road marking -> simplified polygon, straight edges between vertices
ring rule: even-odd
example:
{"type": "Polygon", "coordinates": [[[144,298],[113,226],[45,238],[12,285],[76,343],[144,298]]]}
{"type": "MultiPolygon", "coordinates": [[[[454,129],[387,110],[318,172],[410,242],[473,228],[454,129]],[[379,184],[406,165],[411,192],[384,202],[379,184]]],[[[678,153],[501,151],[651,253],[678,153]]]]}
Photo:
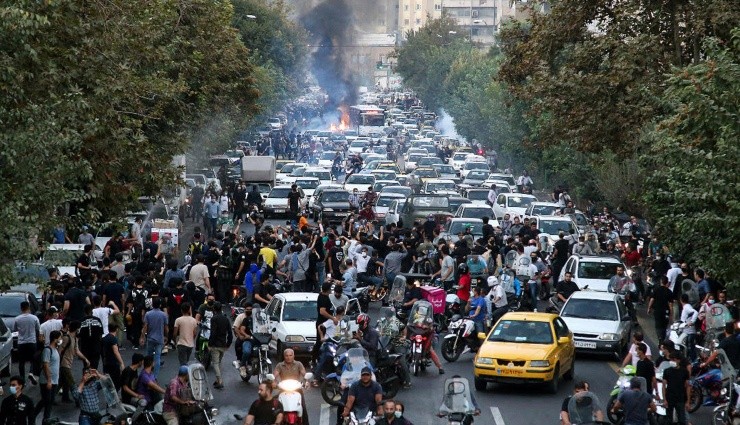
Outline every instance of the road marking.
{"type": "Polygon", "coordinates": [[[330,405],[326,403],[322,403],[321,407],[320,420],[320,425],[330,425],[331,407],[330,405]]]}
{"type": "Polygon", "coordinates": [[[490,407],[493,418],[496,425],[505,425],[504,419],[503,418],[498,407],[490,406],[492,407],[490,407]]]}

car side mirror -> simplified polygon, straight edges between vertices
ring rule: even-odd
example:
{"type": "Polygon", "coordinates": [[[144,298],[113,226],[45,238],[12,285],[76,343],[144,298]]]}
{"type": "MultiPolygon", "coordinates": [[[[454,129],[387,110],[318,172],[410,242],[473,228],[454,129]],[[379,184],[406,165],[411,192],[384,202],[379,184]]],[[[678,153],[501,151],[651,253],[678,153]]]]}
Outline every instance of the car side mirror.
{"type": "Polygon", "coordinates": [[[571,342],[571,338],[568,336],[563,336],[565,337],[560,337],[558,340],[558,344],[567,344],[571,342]]]}
{"type": "Polygon", "coordinates": [[[483,332],[479,332],[477,335],[478,339],[481,340],[485,340],[486,338],[486,334],[483,332]]]}

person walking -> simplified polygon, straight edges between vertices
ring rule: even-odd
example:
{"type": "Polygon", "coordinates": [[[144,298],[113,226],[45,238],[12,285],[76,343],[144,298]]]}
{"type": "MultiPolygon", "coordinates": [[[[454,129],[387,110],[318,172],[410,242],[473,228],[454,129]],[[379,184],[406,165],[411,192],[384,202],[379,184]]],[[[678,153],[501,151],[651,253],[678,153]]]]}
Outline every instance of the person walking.
{"type": "Polygon", "coordinates": [[[105,332],[101,320],[92,314],[93,310],[91,305],[87,304],[84,309],[86,315],[81,322],[80,329],[78,333],[80,350],[89,363],[87,367],[97,369],[100,360],[102,344],[101,345],[102,338],[105,332]]]}
{"type": "MultiPolygon", "coordinates": [[[[17,339],[18,361],[18,368],[20,377],[26,377],[26,373],[25,365],[27,361],[31,363],[31,371],[33,371],[33,361],[36,352],[38,339],[40,332],[40,322],[38,318],[30,312],[30,304],[27,300],[20,303],[21,314],[15,317],[15,321],[13,327],[13,331],[18,333],[17,339]]],[[[29,373],[28,378],[31,383],[35,385],[38,382],[33,373],[29,373]]]]}
{"type": "Polygon", "coordinates": [[[167,324],[167,314],[161,310],[162,299],[158,297],[154,297],[152,301],[152,310],[148,311],[144,316],[143,332],[140,338],[140,345],[146,343],[145,349],[146,355],[152,355],[154,359],[154,365],[153,374],[155,378],[158,376],[161,365],[161,356],[168,329],[167,324]]]}
{"type": "Polygon", "coordinates": [[[39,377],[41,399],[34,408],[37,416],[43,409],[43,422],[47,421],[50,417],[52,407],[54,403],[54,398],[58,387],[60,372],[60,357],[58,349],[62,340],[60,331],[52,331],[50,335],[50,340],[54,342],[42,349],[41,362],[42,360],[42,371],[39,377]]]}
{"type": "Polygon", "coordinates": [[[25,383],[24,379],[20,376],[12,376],[9,381],[9,394],[2,402],[0,406],[0,425],[35,425],[35,413],[33,400],[27,395],[23,394],[23,390],[25,383]]]}
{"type": "Polygon", "coordinates": [[[187,365],[191,355],[195,347],[195,342],[198,331],[198,323],[192,316],[190,303],[185,302],[180,306],[182,315],[176,319],[174,325],[173,338],[175,342],[177,351],[178,359],[180,365],[187,365]]]}
{"type": "Polygon", "coordinates": [[[203,208],[204,219],[206,226],[206,235],[210,238],[214,238],[216,233],[217,221],[221,213],[221,207],[215,195],[213,195],[205,204],[203,208]]]}
{"type": "Polygon", "coordinates": [[[102,338],[102,347],[103,369],[104,373],[108,374],[114,384],[116,390],[120,389],[121,385],[120,379],[122,370],[125,366],[120,354],[118,343],[118,339],[116,335],[118,330],[118,325],[115,323],[109,323],[108,328],[108,334],[102,338]]]}
{"type": "Polygon", "coordinates": [[[75,356],[83,361],[84,367],[89,367],[89,362],[79,349],[79,344],[77,335],[80,328],[80,321],[65,318],[63,320],[62,339],[62,343],[60,347],[60,384],[62,387],[62,402],[67,403],[72,403],[70,395],[75,383],[72,372],[72,366],[75,356]]]}
{"type": "Polygon", "coordinates": [[[227,351],[232,342],[233,336],[231,325],[228,318],[222,313],[222,304],[216,301],[213,306],[214,312],[211,322],[211,333],[209,339],[209,348],[212,358],[212,362],[216,376],[216,380],[213,385],[217,389],[223,389],[223,382],[221,365],[224,353],[227,351]]]}
{"type": "Polygon", "coordinates": [[[667,331],[669,323],[673,315],[673,293],[669,288],[669,278],[665,276],[660,276],[660,286],[655,289],[648,303],[648,314],[653,313],[657,337],[660,342],[666,338],[667,331]]]}

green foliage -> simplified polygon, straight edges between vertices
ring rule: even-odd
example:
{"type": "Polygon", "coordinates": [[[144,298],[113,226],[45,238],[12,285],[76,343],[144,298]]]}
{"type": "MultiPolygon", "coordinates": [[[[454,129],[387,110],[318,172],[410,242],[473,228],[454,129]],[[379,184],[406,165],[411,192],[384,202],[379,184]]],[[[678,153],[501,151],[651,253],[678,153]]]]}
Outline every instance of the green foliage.
{"type": "Polygon", "coordinates": [[[726,42],[711,38],[704,43],[707,60],[682,68],[674,68],[668,77],[664,99],[670,112],[643,136],[643,142],[651,148],[642,158],[644,167],[651,171],[647,180],[645,201],[660,227],[660,235],[673,252],[712,271],[713,276],[737,283],[735,269],[740,259],[736,246],[737,230],[740,226],[740,174],[736,171],[740,156],[740,103],[740,29],[734,29],[732,38],[726,42]]]}
{"type": "MultiPolygon", "coordinates": [[[[189,136],[218,114],[242,123],[256,112],[255,103],[258,94],[245,46],[238,40],[236,30],[231,27],[232,9],[230,2],[207,0],[166,1],[108,0],[92,3],[80,2],[15,0],[0,2],[0,98],[0,198],[6,200],[0,208],[0,256],[7,271],[11,259],[26,257],[34,248],[28,244],[35,235],[42,235],[59,220],[72,229],[83,223],[93,224],[120,216],[140,195],[157,193],[176,178],[177,172],[170,164],[170,157],[186,150],[189,136]]],[[[10,275],[0,271],[3,282],[10,275]]]]}

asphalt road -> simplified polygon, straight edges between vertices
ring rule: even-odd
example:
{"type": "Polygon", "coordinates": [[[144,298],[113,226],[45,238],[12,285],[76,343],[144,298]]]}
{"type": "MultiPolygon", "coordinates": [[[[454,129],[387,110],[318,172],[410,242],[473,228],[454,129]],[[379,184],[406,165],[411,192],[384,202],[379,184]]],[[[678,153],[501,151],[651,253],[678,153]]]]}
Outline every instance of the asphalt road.
{"type": "MultiPolygon", "coordinates": [[[[406,417],[416,425],[445,424],[445,420],[437,418],[435,414],[442,398],[442,389],[445,378],[458,375],[469,379],[475,397],[482,411],[481,416],[474,419],[477,424],[504,425],[525,425],[558,424],[561,402],[573,391],[573,382],[563,381],[557,394],[549,394],[541,387],[533,385],[518,386],[512,385],[489,385],[487,391],[475,391],[472,387],[473,378],[472,353],[465,353],[454,363],[448,363],[440,356],[446,375],[439,375],[434,365],[419,376],[412,378],[412,388],[400,390],[397,398],[406,404],[406,417]]],[[[214,405],[220,408],[218,424],[234,424],[241,423],[234,418],[234,414],[245,415],[250,405],[257,397],[257,385],[254,377],[249,383],[243,383],[231,363],[235,358],[233,349],[229,349],[223,361],[225,388],[221,390],[214,390],[214,405]]],[[[617,376],[616,371],[618,366],[611,357],[579,356],[576,362],[576,375],[574,381],[585,380],[590,384],[592,391],[600,397],[602,404],[606,403],[617,376]]],[[[306,391],[306,400],[311,425],[334,425],[337,411],[323,402],[319,388],[311,388],[306,391]]],[[[176,354],[172,352],[162,357],[164,361],[159,381],[163,385],[176,375],[177,363],[176,354]]],[[[61,404],[55,406],[52,415],[64,420],[76,421],[78,412],[73,405],[61,404]]],[[[647,318],[642,307],[640,317],[650,344],[655,351],[655,333],[652,327],[652,321],[647,318]]],[[[694,425],[710,423],[711,408],[704,407],[691,417],[694,425]]],[[[124,360],[128,363],[133,352],[130,346],[123,354],[124,360]]],[[[370,313],[373,318],[377,317],[379,304],[372,304],[370,313]]],[[[38,397],[38,387],[32,387],[29,394],[37,401],[38,397]]],[[[185,228],[182,240],[189,241],[191,229],[185,228]]],[[[271,225],[282,224],[285,220],[268,220],[271,225]]],[[[213,381],[215,377],[212,367],[209,371],[209,381],[213,381]]],[[[251,225],[245,225],[248,234],[254,231],[251,225]]],[[[79,376],[80,371],[78,366],[74,372],[79,376]]]]}

